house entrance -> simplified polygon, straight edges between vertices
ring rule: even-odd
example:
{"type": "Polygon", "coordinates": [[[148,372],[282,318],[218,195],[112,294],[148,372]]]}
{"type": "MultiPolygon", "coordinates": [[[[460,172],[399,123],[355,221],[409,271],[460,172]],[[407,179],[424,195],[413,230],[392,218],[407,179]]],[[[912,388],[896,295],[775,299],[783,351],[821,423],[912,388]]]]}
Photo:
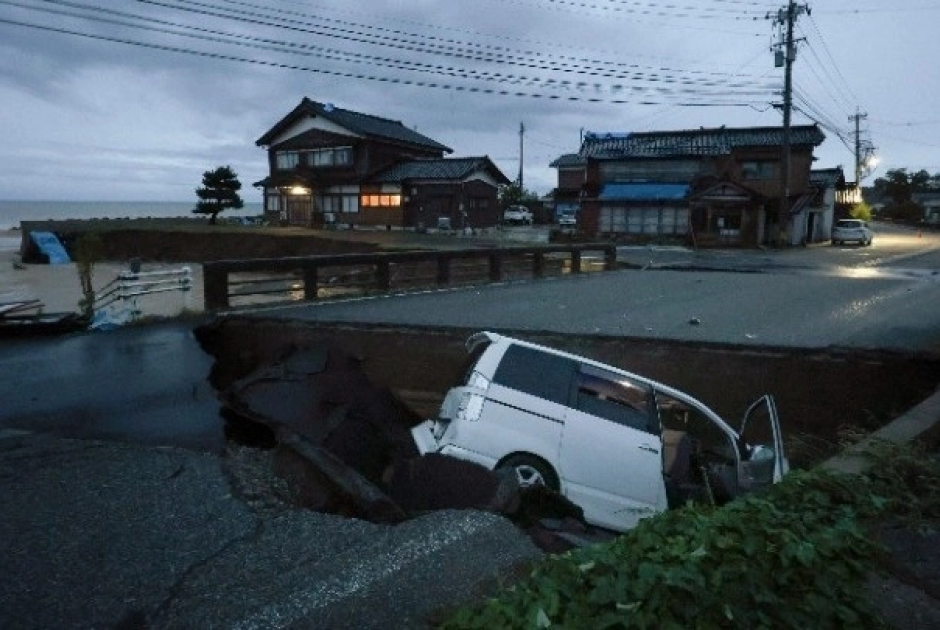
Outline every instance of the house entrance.
{"type": "Polygon", "coordinates": [[[291,225],[309,226],[311,222],[312,198],[310,195],[291,195],[287,197],[287,213],[288,223],[291,225]]]}

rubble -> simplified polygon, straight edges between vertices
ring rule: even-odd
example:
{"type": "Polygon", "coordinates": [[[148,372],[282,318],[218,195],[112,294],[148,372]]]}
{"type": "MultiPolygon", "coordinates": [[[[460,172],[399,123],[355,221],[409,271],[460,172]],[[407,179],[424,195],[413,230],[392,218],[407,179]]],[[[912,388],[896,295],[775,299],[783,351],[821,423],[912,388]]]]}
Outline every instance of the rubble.
{"type": "MultiPolygon", "coordinates": [[[[588,532],[580,509],[559,494],[545,488],[520,488],[516,475],[435,453],[419,455],[410,430],[424,420],[387,387],[373,383],[364,372],[359,359],[333,343],[314,341],[307,344],[293,343],[277,351],[250,357],[227,348],[227,356],[237,356],[239,365],[215,366],[211,380],[217,390],[228,425],[227,435],[242,442],[255,440],[257,448],[274,448],[269,463],[281,496],[286,495],[293,506],[386,524],[397,524],[435,510],[476,509],[503,515],[524,529],[541,548],[558,552],[577,545],[563,535],[588,532]]],[[[255,480],[253,494],[259,493],[255,480]]],[[[211,340],[203,347],[214,347],[211,340]]]]}

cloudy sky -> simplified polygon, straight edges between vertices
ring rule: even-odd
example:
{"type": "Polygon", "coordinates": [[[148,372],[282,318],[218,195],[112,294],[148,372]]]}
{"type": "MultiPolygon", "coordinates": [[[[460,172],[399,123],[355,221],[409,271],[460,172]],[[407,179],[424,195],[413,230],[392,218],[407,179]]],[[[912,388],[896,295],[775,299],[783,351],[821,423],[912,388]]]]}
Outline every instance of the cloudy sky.
{"type": "MultiPolygon", "coordinates": [[[[239,174],[247,201],[260,201],[260,192],[250,185],[266,174],[266,156],[254,142],[304,97],[348,109],[396,119],[454,149],[454,156],[489,155],[511,180],[520,169],[520,123],[524,186],[542,194],[553,188],[555,172],[547,165],[561,154],[578,151],[582,131],[621,132],[781,124],[783,69],[775,66],[774,51],[782,31],[774,19],[786,3],[767,0],[483,0],[464,3],[451,0],[290,0],[0,0],[0,199],[191,201],[204,171],[227,163],[239,174]]],[[[797,57],[793,66],[794,124],[820,123],[828,138],[816,152],[819,167],[844,166],[848,179],[854,179],[855,114],[860,113],[861,146],[873,146],[879,162],[865,184],[894,167],[940,173],[940,74],[935,67],[940,55],[940,4],[933,0],[827,0],[813,3],[796,18],[797,57]]]]}

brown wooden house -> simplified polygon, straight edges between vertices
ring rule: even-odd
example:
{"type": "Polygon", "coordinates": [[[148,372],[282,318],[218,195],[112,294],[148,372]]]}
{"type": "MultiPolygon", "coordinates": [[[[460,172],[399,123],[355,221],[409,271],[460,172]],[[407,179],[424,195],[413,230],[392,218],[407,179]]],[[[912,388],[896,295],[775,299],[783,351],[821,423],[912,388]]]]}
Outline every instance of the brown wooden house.
{"type": "Polygon", "coordinates": [[[783,131],[782,127],[720,128],[674,131],[612,134],[586,133],[578,154],[565,155],[551,163],[558,171],[558,187],[555,192],[556,204],[578,205],[578,225],[583,234],[640,240],[675,238],[703,245],[755,246],[764,243],[801,243],[804,219],[801,215],[814,191],[809,178],[814,150],[826,137],[816,125],[791,127],[790,140],[789,195],[784,205],[781,178],[783,131]]]}
{"type": "Polygon", "coordinates": [[[454,227],[481,227],[495,224],[498,219],[497,186],[510,182],[487,157],[463,158],[445,158],[451,149],[397,121],[343,109],[304,98],[298,106],[280,120],[255,143],[268,151],[269,176],[254,185],[263,188],[265,216],[274,223],[318,228],[326,225],[373,226],[404,228],[436,227],[448,223],[454,227]]]}

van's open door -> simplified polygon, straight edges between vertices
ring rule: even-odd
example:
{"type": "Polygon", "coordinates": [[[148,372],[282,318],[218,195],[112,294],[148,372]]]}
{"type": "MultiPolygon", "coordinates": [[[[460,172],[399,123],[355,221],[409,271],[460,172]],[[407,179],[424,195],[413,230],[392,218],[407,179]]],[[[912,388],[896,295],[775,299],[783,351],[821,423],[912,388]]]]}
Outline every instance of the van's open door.
{"type": "Polygon", "coordinates": [[[768,486],[780,481],[789,468],[785,453],[778,415],[773,397],[766,394],[753,403],[745,412],[739,432],[742,441],[745,445],[738,471],[738,479],[741,490],[746,491],[768,486]]]}

